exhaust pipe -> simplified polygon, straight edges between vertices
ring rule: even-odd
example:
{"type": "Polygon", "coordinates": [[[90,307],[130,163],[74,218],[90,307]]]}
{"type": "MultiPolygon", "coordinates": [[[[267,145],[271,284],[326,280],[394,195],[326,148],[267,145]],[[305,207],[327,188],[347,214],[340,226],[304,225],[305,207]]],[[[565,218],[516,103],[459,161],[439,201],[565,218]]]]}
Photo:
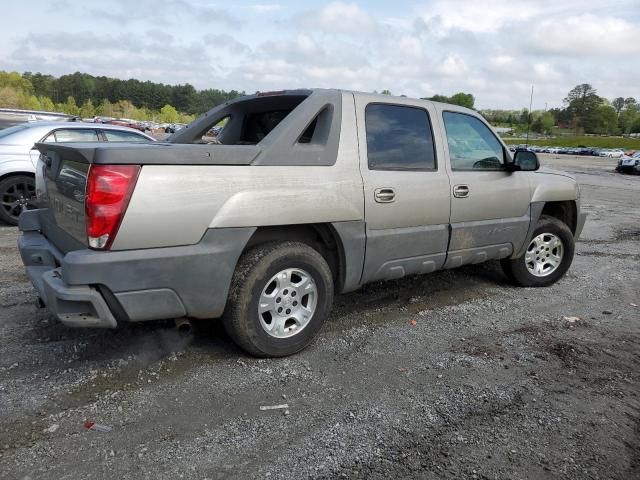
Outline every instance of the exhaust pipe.
{"type": "Polygon", "coordinates": [[[179,319],[175,319],[175,327],[177,331],[181,334],[186,335],[192,332],[193,326],[192,328],[192,324],[189,319],[185,318],[177,318],[179,319]]]}

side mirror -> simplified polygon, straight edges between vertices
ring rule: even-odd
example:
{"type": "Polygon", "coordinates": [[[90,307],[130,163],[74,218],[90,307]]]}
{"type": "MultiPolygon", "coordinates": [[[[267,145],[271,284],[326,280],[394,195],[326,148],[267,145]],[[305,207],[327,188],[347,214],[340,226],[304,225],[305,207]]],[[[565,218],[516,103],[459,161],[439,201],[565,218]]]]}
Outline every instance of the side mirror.
{"type": "Polygon", "coordinates": [[[514,170],[527,171],[534,171],[540,169],[540,163],[536,153],[528,150],[516,150],[513,158],[513,162],[514,170]]]}

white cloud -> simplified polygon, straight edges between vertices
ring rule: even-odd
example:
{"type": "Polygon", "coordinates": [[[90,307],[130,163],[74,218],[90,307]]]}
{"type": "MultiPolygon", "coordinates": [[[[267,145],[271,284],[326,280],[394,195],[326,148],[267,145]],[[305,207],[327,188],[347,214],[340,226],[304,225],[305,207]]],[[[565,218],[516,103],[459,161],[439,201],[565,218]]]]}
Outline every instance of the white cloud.
{"type": "Polygon", "coordinates": [[[531,41],[533,46],[542,52],[568,56],[591,57],[595,55],[613,55],[636,54],[640,53],[640,24],[636,23],[635,25],[624,19],[612,17],[601,17],[588,13],[582,15],[550,20],[544,20],[532,27],[531,41]]]}
{"type": "Polygon", "coordinates": [[[506,108],[527,106],[531,84],[535,84],[535,102],[557,106],[575,84],[590,82],[604,97],[639,97],[640,62],[635,60],[640,52],[640,6],[637,0],[509,0],[423,0],[425,4],[399,0],[392,3],[341,0],[312,6],[285,0],[240,0],[231,7],[197,0],[170,0],[160,8],[156,0],[115,0],[108,6],[69,2],[55,9],[40,12],[15,4],[21,15],[6,18],[0,44],[0,65],[6,69],[62,74],[79,71],[122,78],[132,77],[166,83],[190,83],[199,88],[219,88],[252,91],[300,87],[334,87],[369,91],[390,89],[393,93],[419,97],[440,93],[450,95],[459,91],[473,92],[479,107],[506,108]],[[44,28],[56,24],[55,32],[44,28]]]}
{"type": "Polygon", "coordinates": [[[282,5],[278,4],[253,4],[245,7],[250,10],[254,11],[258,13],[269,13],[277,11],[282,9],[282,5]]]}
{"type": "Polygon", "coordinates": [[[330,3],[318,10],[309,11],[297,16],[298,21],[307,28],[316,29],[328,32],[354,34],[364,34],[373,32],[376,27],[375,21],[364,9],[353,3],[346,3],[338,1],[330,3]]]}
{"type": "Polygon", "coordinates": [[[542,7],[536,2],[520,0],[495,0],[491,1],[483,0],[437,0],[419,9],[419,16],[436,35],[444,35],[453,30],[459,30],[477,33],[493,33],[501,29],[505,24],[513,22],[523,22],[537,15],[542,7]]]}

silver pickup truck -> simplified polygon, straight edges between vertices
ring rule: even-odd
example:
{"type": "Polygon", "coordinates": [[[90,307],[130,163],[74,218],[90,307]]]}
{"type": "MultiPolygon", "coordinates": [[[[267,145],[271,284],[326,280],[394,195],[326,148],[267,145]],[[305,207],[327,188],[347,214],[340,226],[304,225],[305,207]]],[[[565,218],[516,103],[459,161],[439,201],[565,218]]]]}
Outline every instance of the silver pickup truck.
{"type": "Polygon", "coordinates": [[[37,144],[41,154],[35,175],[39,209],[24,212],[19,220],[19,248],[28,274],[42,301],[62,322],[70,326],[115,327],[120,323],[173,318],[221,318],[234,341],[251,355],[282,356],[297,352],[310,343],[331,311],[334,294],[352,291],[364,284],[499,259],[507,276],[519,286],[550,286],[567,272],[586,216],[580,211],[580,190],[574,178],[562,172],[541,168],[534,152],[518,151],[513,156],[479,113],[455,106],[427,101],[347,91],[318,89],[259,93],[222,104],[159,144],[37,144]]]}

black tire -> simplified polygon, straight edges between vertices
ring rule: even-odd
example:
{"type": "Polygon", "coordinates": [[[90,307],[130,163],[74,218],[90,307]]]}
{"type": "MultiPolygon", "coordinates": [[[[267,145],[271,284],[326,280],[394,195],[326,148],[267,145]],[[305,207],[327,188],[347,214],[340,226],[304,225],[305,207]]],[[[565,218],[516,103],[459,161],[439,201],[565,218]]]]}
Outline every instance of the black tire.
{"type": "Polygon", "coordinates": [[[17,225],[22,206],[14,203],[19,200],[20,195],[27,199],[29,207],[35,199],[35,182],[34,178],[28,175],[11,175],[0,180],[0,221],[10,225],[17,225]]]}
{"type": "Polygon", "coordinates": [[[524,287],[544,287],[552,285],[565,275],[571,265],[574,256],[575,244],[573,234],[567,225],[558,219],[554,217],[543,215],[540,218],[532,236],[532,239],[544,233],[549,233],[558,237],[562,242],[564,251],[562,259],[559,266],[549,274],[545,276],[536,276],[528,270],[525,261],[525,253],[520,257],[513,259],[503,259],[500,263],[505,274],[514,284],[524,287]]]}
{"type": "Polygon", "coordinates": [[[320,253],[304,243],[287,241],[265,244],[252,248],[242,255],[233,275],[223,321],[226,331],[237,345],[251,355],[259,357],[279,357],[291,355],[303,349],[310,344],[330,313],[333,301],[334,289],[332,273],[327,263],[320,253]],[[291,268],[301,268],[313,278],[317,291],[316,309],[308,323],[297,333],[287,338],[277,338],[271,335],[263,328],[258,310],[258,304],[260,296],[272,277],[282,271],[291,268]]]}

